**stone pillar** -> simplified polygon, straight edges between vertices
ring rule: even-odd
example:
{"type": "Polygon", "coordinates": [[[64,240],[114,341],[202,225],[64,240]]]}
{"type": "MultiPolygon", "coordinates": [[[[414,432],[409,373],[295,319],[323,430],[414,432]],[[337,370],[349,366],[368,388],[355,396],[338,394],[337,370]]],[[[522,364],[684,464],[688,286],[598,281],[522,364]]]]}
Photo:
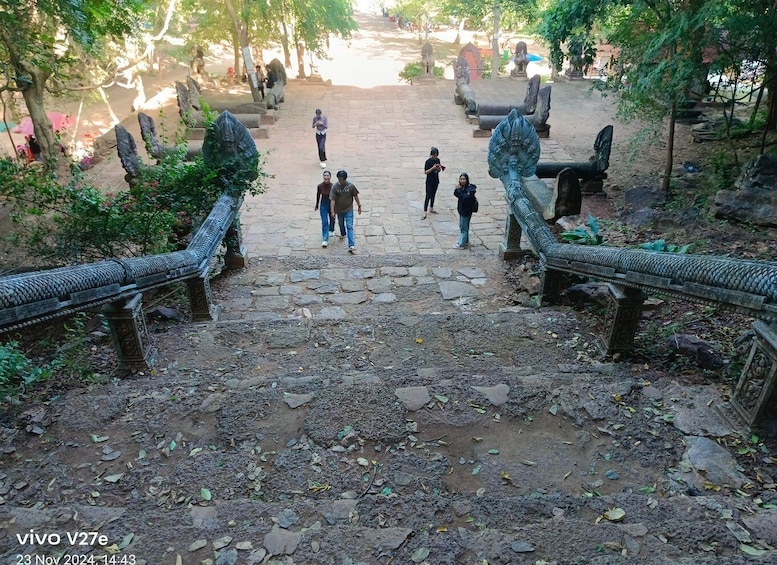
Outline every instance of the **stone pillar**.
{"type": "Polygon", "coordinates": [[[147,369],[153,366],[149,336],[142,307],[142,294],[138,293],[130,299],[108,304],[103,308],[103,312],[108,322],[120,362],[124,366],[135,369],[147,369]]]}
{"type": "Polygon", "coordinates": [[[562,292],[566,285],[567,275],[562,271],[552,269],[544,268],[542,272],[541,304],[560,304],[562,292]]]}
{"type": "Polygon", "coordinates": [[[188,295],[190,304],[192,321],[196,322],[209,321],[217,321],[220,308],[212,302],[212,295],[207,274],[186,281],[188,295]]]}
{"type": "Polygon", "coordinates": [[[504,238],[499,247],[499,255],[504,260],[511,260],[519,257],[524,253],[521,249],[520,244],[522,234],[522,230],[520,225],[513,214],[508,210],[507,219],[506,217],[504,238]]]}
{"type": "Polygon", "coordinates": [[[238,269],[247,267],[247,249],[242,242],[242,232],[238,213],[228,229],[225,236],[226,249],[225,258],[225,267],[228,269],[238,269]]]}
{"type": "Polygon", "coordinates": [[[607,353],[627,350],[632,347],[634,339],[642,313],[642,306],[646,296],[641,290],[612,284],[608,284],[610,299],[605,321],[607,330],[606,341],[607,353]]]}
{"type": "Polygon", "coordinates": [[[758,424],[771,400],[774,401],[774,393],[777,382],[777,327],[756,320],[753,325],[755,335],[749,356],[734,392],[729,403],[734,415],[745,424],[748,430],[758,424]]]}

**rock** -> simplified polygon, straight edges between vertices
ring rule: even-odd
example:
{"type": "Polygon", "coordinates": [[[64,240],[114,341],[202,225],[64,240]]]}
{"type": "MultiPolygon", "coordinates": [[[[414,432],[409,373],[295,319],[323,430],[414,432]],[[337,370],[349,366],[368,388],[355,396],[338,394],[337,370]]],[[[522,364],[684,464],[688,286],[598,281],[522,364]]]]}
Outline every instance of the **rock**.
{"type": "Polygon", "coordinates": [[[593,283],[576,284],[568,288],[566,294],[570,301],[581,307],[588,303],[592,303],[605,306],[609,303],[610,294],[606,283],[601,283],[591,282],[593,283]]]}
{"type": "Polygon", "coordinates": [[[307,394],[288,394],[284,396],[284,401],[290,408],[294,409],[305,404],[311,400],[315,394],[309,393],[307,394]]]}
{"type": "Polygon", "coordinates": [[[277,524],[282,528],[287,529],[291,526],[297,524],[300,520],[299,515],[292,509],[287,508],[282,510],[279,514],[277,518],[277,524]]]}
{"type": "Polygon", "coordinates": [[[195,552],[207,546],[207,540],[203,539],[201,539],[194,542],[188,547],[188,551],[191,552],[195,552]]]}
{"type": "Polygon", "coordinates": [[[746,476],[739,471],[737,462],[727,450],[714,441],[706,437],[684,436],[687,448],[683,456],[682,461],[691,467],[695,473],[684,473],[681,477],[689,483],[693,483],[699,490],[703,491],[705,480],[720,486],[730,486],[734,488],[740,488],[749,481],[746,476]]]}
{"type": "Polygon", "coordinates": [[[715,218],[728,219],[746,223],[770,227],[777,227],[777,159],[767,155],[759,155],[755,160],[745,165],[740,176],[735,185],[738,190],[720,190],[715,197],[715,218]]]}
{"type": "Polygon", "coordinates": [[[777,545],[777,510],[772,509],[770,510],[761,510],[755,514],[743,516],[742,520],[745,525],[752,533],[757,538],[766,541],[769,545],[773,546],[777,545]]]}
{"type": "Polygon", "coordinates": [[[702,369],[707,369],[716,370],[725,366],[725,361],[716,351],[717,347],[716,345],[689,334],[674,334],[668,338],[667,343],[668,350],[692,359],[697,362],[702,369]]]}
{"type": "Polygon", "coordinates": [[[417,411],[430,402],[431,398],[428,391],[427,387],[423,386],[418,386],[414,387],[407,387],[395,389],[394,393],[403,404],[408,411],[417,411]]]}
{"type": "Polygon", "coordinates": [[[348,521],[351,511],[356,507],[357,501],[352,499],[344,499],[342,500],[335,500],[332,504],[331,508],[323,511],[323,515],[327,522],[332,525],[336,524],[337,522],[348,521]]]}
{"type": "Polygon", "coordinates": [[[268,553],[275,555],[290,555],[296,550],[301,538],[301,533],[297,532],[292,532],[274,525],[271,531],[265,535],[263,544],[268,553]]]}
{"type": "Polygon", "coordinates": [[[481,279],[486,277],[485,273],[482,269],[473,267],[466,267],[458,269],[458,272],[469,279],[481,279]]]}
{"type": "Polygon", "coordinates": [[[344,309],[340,307],[324,307],[320,310],[318,315],[319,319],[338,320],[344,320],[346,317],[346,313],[344,309]]]}
{"type": "Polygon", "coordinates": [[[531,552],[535,551],[535,547],[529,543],[524,541],[516,541],[511,543],[511,549],[515,552],[520,553],[524,553],[531,552]]]}
{"type": "Polygon", "coordinates": [[[509,386],[505,384],[500,384],[492,387],[488,387],[472,386],[471,388],[484,395],[493,406],[501,406],[507,403],[510,390],[509,386]]]}
{"type": "Polygon", "coordinates": [[[216,560],[215,565],[234,565],[237,561],[237,550],[233,548],[227,550],[220,553],[219,554],[216,560]]]}
{"type": "Polygon", "coordinates": [[[675,427],[687,435],[696,436],[713,436],[720,437],[730,434],[734,431],[720,416],[714,405],[723,402],[714,387],[708,386],[678,386],[668,387],[664,392],[665,404],[675,414],[672,422],[675,427]]]}
{"type": "Polygon", "coordinates": [[[215,550],[218,550],[228,546],[231,543],[233,538],[230,536],[224,536],[220,538],[213,541],[213,546],[215,550]]]}
{"type": "Polygon", "coordinates": [[[468,283],[457,281],[449,281],[445,280],[438,283],[442,295],[444,300],[453,300],[464,297],[477,296],[478,294],[477,288],[468,283]]]}
{"type": "Polygon", "coordinates": [[[216,526],[216,519],[217,511],[216,507],[212,506],[200,507],[202,506],[193,506],[190,511],[190,515],[192,519],[193,526],[197,528],[208,527],[208,528],[216,526]]]}

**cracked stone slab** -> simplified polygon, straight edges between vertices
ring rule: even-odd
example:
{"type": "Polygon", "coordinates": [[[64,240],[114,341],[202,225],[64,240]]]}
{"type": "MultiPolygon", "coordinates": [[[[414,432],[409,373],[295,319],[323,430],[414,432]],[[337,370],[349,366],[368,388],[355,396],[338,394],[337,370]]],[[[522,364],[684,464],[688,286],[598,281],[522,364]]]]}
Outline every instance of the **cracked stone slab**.
{"type": "Polygon", "coordinates": [[[292,282],[299,282],[316,279],[319,279],[321,275],[321,270],[294,270],[289,273],[289,280],[292,282]]]}
{"type": "Polygon", "coordinates": [[[453,300],[465,297],[477,296],[478,292],[475,287],[468,283],[457,281],[442,281],[438,283],[444,300],[453,300]]]}
{"type": "Polygon", "coordinates": [[[346,312],[343,308],[336,306],[332,307],[324,307],[319,311],[318,316],[320,319],[337,320],[344,320],[347,316],[346,312]]]}
{"type": "Polygon", "coordinates": [[[384,292],[386,293],[380,293],[373,296],[373,302],[376,303],[385,304],[397,302],[397,296],[392,293],[384,292]]]}
{"type": "Polygon", "coordinates": [[[376,269],[362,269],[357,268],[348,270],[348,277],[355,279],[362,279],[373,278],[376,273],[376,269]]]}
{"type": "Polygon", "coordinates": [[[265,535],[263,544],[268,553],[275,555],[290,555],[296,550],[302,536],[300,532],[293,532],[283,529],[276,525],[274,525],[271,531],[265,535]]]}
{"type": "Polygon", "coordinates": [[[313,393],[309,393],[305,394],[285,394],[284,401],[290,408],[294,409],[299,407],[309,402],[313,397],[313,393]]]}
{"type": "Polygon", "coordinates": [[[366,291],[359,291],[357,292],[345,293],[330,295],[328,295],[328,299],[335,304],[344,305],[352,304],[350,305],[365,303],[369,297],[366,291]]]}
{"type": "Polygon", "coordinates": [[[383,277],[375,279],[369,280],[366,285],[368,290],[375,293],[384,293],[390,291],[391,287],[391,280],[387,277],[383,277]]]}
{"type": "Polygon", "coordinates": [[[323,302],[323,298],[321,296],[305,295],[301,295],[294,298],[294,304],[298,306],[307,306],[315,304],[319,304],[323,302]]]}
{"type": "Polygon", "coordinates": [[[431,401],[431,398],[427,387],[423,386],[417,386],[415,387],[404,387],[395,389],[394,393],[407,410],[412,411],[417,411],[431,401]]]}
{"type": "Polygon", "coordinates": [[[381,267],[380,270],[381,275],[388,276],[406,276],[408,273],[408,267],[400,267],[388,266],[386,267],[381,267]]]}
{"type": "Polygon", "coordinates": [[[482,269],[474,267],[464,267],[456,270],[461,274],[470,279],[482,279],[486,278],[486,273],[482,269]]]}
{"type": "Polygon", "coordinates": [[[502,406],[507,402],[510,388],[507,384],[499,384],[492,387],[472,386],[471,388],[476,391],[485,396],[490,403],[495,406],[502,406]]]}

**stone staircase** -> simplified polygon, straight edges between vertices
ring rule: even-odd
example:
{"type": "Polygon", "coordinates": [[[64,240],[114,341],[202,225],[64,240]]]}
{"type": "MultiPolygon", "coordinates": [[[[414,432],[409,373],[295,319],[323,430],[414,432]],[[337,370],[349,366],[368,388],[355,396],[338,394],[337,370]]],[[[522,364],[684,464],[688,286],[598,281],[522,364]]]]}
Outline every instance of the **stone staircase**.
{"type": "MultiPolygon", "coordinates": [[[[664,471],[677,465],[683,453],[682,433],[671,424],[674,403],[688,402],[686,390],[647,368],[603,363],[587,321],[565,309],[530,308],[516,304],[515,270],[494,256],[466,252],[457,255],[253,257],[246,269],[211,281],[215,300],[222,308],[220,321],[206,324],[155,322],[151,327],[157,362],[152,372],[69,394],[42,407],[45,432],[7,438],[17,465],[4,468],[2,563],[18,563],[16,554],[55,555],[68,546],[22,545],[15,536],[30,532],[101,532],[114,554],[150,564],[251,563],[617,563],[711,563],[724,556],[737,563],[737,540],[720,516],[734,506],[715,494],[686,498],[687,483],[668,480],[664,471]],[[31,466],[37,469],[35,482],[22,479],[31,466]]],[[[93,545],[74,549],[104,556],[105,550],[93,545]]]]}

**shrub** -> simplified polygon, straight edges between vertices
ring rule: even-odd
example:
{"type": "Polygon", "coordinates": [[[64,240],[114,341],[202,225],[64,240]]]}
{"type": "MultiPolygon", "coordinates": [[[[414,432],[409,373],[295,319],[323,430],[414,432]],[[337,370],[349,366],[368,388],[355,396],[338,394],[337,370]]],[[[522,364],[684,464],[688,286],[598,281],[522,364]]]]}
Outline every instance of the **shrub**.
{"type": "MultiPolygon", "coordinates": [[[[409,83],[411,83],[414,78],[420,77],[423,73],[422,65],[418,62],[414,63],[407,63],[399,75],[400,80],[409,83]]],[[[444,70],[442,67],[434,66],[432,70],[433,74],[436,78],[444,78],[444,70]]]]}
{"type": "MultiPolygon", "coordinates": [[[[95,261],[110,257],[140,256],[165,252],[184,247],[189,233],[197,228],[227,188],[225,179],[219,177],[218,172],[206,166],[200,156],[193,162],[184,162],[185,148],[180,146],[166,156],[160,164],[152,167],[142,165],[131,189],[114,194],[105,194],[85,183],[83,174],[77,167],[73,168],[69,181],[63,184],[51,173],[21,166],[10,160],[0,160],[0,193],[12,206],[11,220],[17,228],[9,239],[31,255],[59,263],[95,261]]],[[[264,180],[270,176],[263,172],[264,161],[260,156],[255,164],[259,179],[238,179],[241,192],[244,188],[254,196],[264,191],[264,180]]]]}
{"type": "Polygon", "coordinates": [[[49,369],[34,367],[24,354],[20,351],[18,342],[10,341],[4,344],[0,344],[0,396],[5,397],[9,395],[14,395],[24,390],[37,381],[51,377],[51,373],[49,369]]]}

